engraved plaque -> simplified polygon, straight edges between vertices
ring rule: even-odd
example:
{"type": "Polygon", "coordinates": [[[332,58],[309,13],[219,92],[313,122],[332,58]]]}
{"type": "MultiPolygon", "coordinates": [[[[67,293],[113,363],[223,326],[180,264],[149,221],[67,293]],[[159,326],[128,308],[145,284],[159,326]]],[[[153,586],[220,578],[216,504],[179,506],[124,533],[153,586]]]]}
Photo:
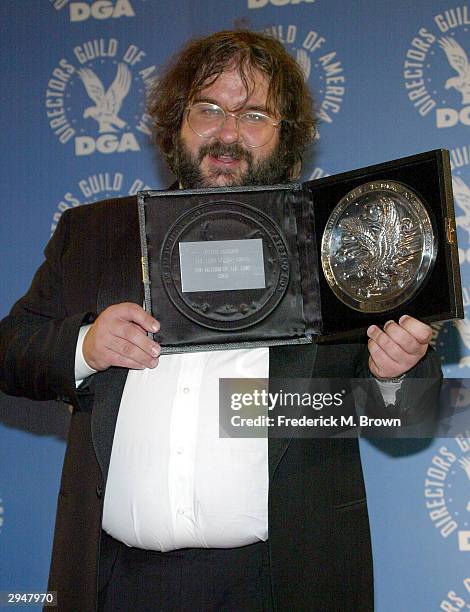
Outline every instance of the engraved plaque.
{"type": "Polygon", "coordinates": [[[273,220],[260,211],[239,202],[226,200],[207,203],[192,209],[179,217],[166,234],[162,244],[160,262],[162,282],[168,296],[174,305],[184,316],[198,324],[216,330],[240,330],[258,323],[271,313],[283,297],[289,282],[290,267],[287,247],[281,232],[273,220]],[[189,266],[187,256],[193,244],[197,242],[200,255],[189,266]],[[185,262],[185,270],[180,266],[185,262]],[[219,274],[227,278],[217,278],[219,274]],[[244,243],[245,255],[242,247],[244,243]]]}
{"type": "Polygon", "coordinates": [[[422,285],[432,268],[437,253],[437,242],[427,207],[417,194],[405,185],[396,181],[373,181],[358,186],[345,195],[335,207],[326,224],[321,244],[321,261],[326,280],[337,297],[350,308],[366,313],[380,313],[401,305],[410,300],[422,285]]]}
{"type": "Polygon", "coordinates": [[[243,289],[257,289],[266,287],[265,282],[263,250],[263,244],[260,238],[241,240],[228,240],[193,242],[179,242],[182,293],[206,291],[221,291],[243,289]]]}

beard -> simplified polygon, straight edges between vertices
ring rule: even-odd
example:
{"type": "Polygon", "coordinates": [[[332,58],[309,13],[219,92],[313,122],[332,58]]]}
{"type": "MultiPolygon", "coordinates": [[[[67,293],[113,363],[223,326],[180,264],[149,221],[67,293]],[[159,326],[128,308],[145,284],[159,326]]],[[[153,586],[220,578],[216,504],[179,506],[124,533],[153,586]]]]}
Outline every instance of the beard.
{"type": "Polygon", "coordinates": [[[263,185],[270,185],[278,183],[284,183],[289,181],[289,168],[286,162],[286,156],[279,144],[269,157],[254,162],[252,153],[237,143],[227,144],[217,141],[201,146],[197,156],[193,156],[188,150],[179,134],[176,143],[173,161],[173,170],[183,188],[204,188],[217,186],[217,177],[224,176],[226,186],[263,185]],[[222,156],[229,156],[234,160],[244,160],[248,168],[242,174],[230,168],[217,168],[211,169],[206,176],[201,172],[201,164],[205,156],[217,157],[222,156]]]}

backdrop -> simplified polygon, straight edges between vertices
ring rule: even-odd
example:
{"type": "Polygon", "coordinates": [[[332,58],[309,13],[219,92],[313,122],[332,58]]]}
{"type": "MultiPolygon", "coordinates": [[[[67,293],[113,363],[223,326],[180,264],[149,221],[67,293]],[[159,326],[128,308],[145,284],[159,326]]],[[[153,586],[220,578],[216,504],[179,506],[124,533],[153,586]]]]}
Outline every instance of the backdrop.
{"type": "MultiPolygon", "coordinates": [[[[448,0],[357,0],[349,3],[342,0],[2,0],[0,10],[4,32],[1,44],[2,95],[1,142],[2,202],[2,273],[1,316],[25,291],[42,258],[42,250],[65,209],[106,198],[134,193],[141,188],[164,188],[172,179],[151,146],[144,106],[145,90],[162,65],[187,38],[226,28],[243,27],[268,31],[280,39],[299,61],[314,93],[321,123],[314,151],[304,163],[303,181],[440,147],[451,151],[465,307],[470,303],[470,154],[468,135],[470,120],[470,4],[448,0]],[[119,71],[129,83],[115,126],[96,121],[85,82],[93,73],[107,91],[119,71]]],[[[429,442],[381,445],[361,442],[370,506],[376,574],[377,608],[378,612],[450,610],[470,609],[470,431],[463,429],[457,437],[429,442]]],[[[0,590],[42,591],[46,588],[57,494],[68,420],[67,410],[55,403],[39,403],[2,396],[0,414],[0,590]]],[[[434,340],[447,377],[468,377],[470,362],[470,321],[435,326],[434,340]]]]}

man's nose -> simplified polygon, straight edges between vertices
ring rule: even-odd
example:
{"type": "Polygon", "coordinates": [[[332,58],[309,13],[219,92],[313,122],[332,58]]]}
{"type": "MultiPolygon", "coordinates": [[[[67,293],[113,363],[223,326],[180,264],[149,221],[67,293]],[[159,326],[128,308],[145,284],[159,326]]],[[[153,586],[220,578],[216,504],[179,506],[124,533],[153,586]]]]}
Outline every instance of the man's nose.
{"type": "Polygon", "coordinates": [[[227,144],[233,143],[239,141],[239,132],[238,119],[233,115],[227,114],[226,119],[224,123],[220,129],[217,135],[218,139],[227,144]]]}

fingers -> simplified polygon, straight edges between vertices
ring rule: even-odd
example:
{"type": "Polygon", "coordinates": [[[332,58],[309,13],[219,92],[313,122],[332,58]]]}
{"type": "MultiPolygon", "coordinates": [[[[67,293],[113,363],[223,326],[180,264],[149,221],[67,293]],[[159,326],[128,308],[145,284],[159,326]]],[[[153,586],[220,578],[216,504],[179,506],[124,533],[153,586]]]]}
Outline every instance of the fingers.
{"type": "Polygon", "coordinates": [[[407,315],[403,315],[398,322],[388,321],[382,330],[376,325],[370,326],[367,331],[369,338],[368,346],[370,354],[369,367],[372,373],[376,376],[387,378],[393,378],[399,376],[414,367],[426,353],[432,334],[432,329],[427,325],[407,315]]]}
{"type": "Polygon", "coordinates": [[[111,366],[142,370],[146,368],[155,368],[158,364],[158,358],[152,359],[144,357],[139,361],[138,361],[130,356],[127,356],[123,353],[106,348],[103,348],[100,353],[102,361],[100,363],[102,364],[100,368],[94,368],[97,369],[104,370],[111,366]]]}
{"type": "Polygon", "coordinates": [[[383,331],[376,325],[371,325],[367,331],[367,335],[379,345],[390,357],[396,361],[401,361],[403,358],[403,352],[413,356],[424,354],[432,335],[432,329],[427,325],[409,316],[404,316],[400,318],[398,325],[395,321],[388,321],[384,326],[383,331]]]}
{"type": "Polygon", "coordinates": [[[141,327],[145,332],[158,332],[160,328],[159,322],[155,319],[140,306],[133,303],[121,303],[110,307],[105,310],[110,310],[112,314],[124,321],[130,321],[135,323],[141,327]]]}
{"type": "Polygon", "coordinates": [[[413,359],[400,361],[396,361],[389,356],[386,351],[379,346],[375,341],[369,340],[368,346],[369,352],[369,368],[373,375],[382,378],[396,378],[413,367],[418,362],[413,359]]]}
{"type": "Polygon", "coordinates": [[[420,344],[424,345],[428,345],[432,337],[432,328],[428,325],[408,315],[403,315],[399,320],[399,325],[404,329],[410,333],[420,344]]]}
{"type": "Polygon", "coordinates": [[[152,368],[156,367],[161,350],[160,345],[146,335],[148,331],[157,332],[160,328],[159,322],[136,304],[128,303],[123,303],[109,307],[101,313],[86,335],[82,347],[83,355],[87,363],[96,370],[103,370],[113,366],[137,369],[152,368]]]}
{"type": "Polygon", "coordinates": [[[123,349],[118,351],[128,355],[132,346],[136,346],[151,357],[158,357],[160,353],[158,345],[139,325],[127,321],[119,320],[113,323],[109,328],[110,341],[114,339],[119,343],[113,342],[112,346],[107,347],[116,350],[119,346],[123,349]]]}
{"type": "Polygon", "coordinates": [[[119,356],[119,364],[112,364],[124,367],[131,367],[120,365],[131,360],[141,367],[156,367],[161,348],[158,344],[145,334],[141,327],[133,323],[120,321],[110,328],[110,333],[106,336],[105,347],[115,353],[119,356]]]}

